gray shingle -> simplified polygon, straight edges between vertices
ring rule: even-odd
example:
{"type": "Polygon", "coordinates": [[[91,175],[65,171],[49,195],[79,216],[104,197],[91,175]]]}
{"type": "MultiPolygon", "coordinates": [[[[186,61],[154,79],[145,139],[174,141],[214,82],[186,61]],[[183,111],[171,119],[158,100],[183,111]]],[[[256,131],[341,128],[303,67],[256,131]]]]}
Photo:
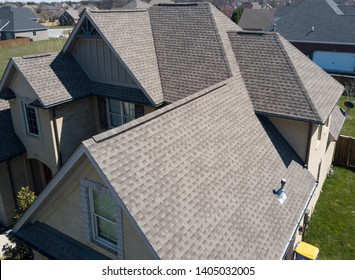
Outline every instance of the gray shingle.
{"type": "Polygon", "coordinates": [[[206,3],[201,4],[161,5],[156,5],[151,7],[149,11],[162,84],[163,88],[165,101],[173,102],[221,81],[226,79],[230,76],[225,58],[211,12],[210,4],[206,3]]]}
{"type": "MultiPolygon", "coordinates": [[[[67,102],[89,96],[99,96],[118,99],[137,103],[141,104],[150,105],[150,102],[140,89],[129,88],[122,86],[112,85],[94,82],[91,82],[74,58],[71,54],[53,53],[49,55],[28,57],[26,58],[20,57],[12,59],[16,66],[25,77],[38,96],[37,106],[48,108],[55,105],[67,102]]],[[[8,90],[4,90],[0,95],[1,99],[9,96],[8,90]]]]}
{"type": "Polygon", "coordinates": [[[0,162],[2,162],[10,159],[26,152],[25,147],[17,136],[15,132],[13,127],[11,114],[9,105],[7,101],[0,100],[0,162]]]}
{"type": "Polygon", "coordinates": [[[255,115],[248,96],[240,80],[232,78],[212,87],[183,99],[121,127],[106,132],[83,143],[89,151],[117,192],[160,258],[165,259],[275,259],[279,258],[303,209],[315,180],[303,166],[300,160],[287,143],[267,119],[258,119],[255,115]],[[288,197],[284,204],[280,205],[272,190],[278,188],[282,177],[288,180],[285,190],[288,197]]]}
{"type": "Polygon", "coordinates": [[[262,30],[265,28],[269,27],[273,22],[273,18],[275,13],[275,9],[244,9],[242,15],[238,24],[240,27],[246,30],[262,30]]]}
{"type": "MultiPolygon", "coordinates": [[[[276,12],[275,18],[276,22],[276,31],[279,33],[289,41],[318,42],[323,42],[350,43],[355,44],[355,14],[340,15],[328,4],[334,1],[330,1],[308,0],[295,7],[287,9],[285,14],[283,10],[281,13],[276,12]],[[312,26],[314,26],[314,30],[312,33],[312,26]]],[[[270,26],[269,30],[273,30],[273,26],[270,26]]]]}
{"type": "Polygon", "coordinates": [[[0,30],[2,27],[2,31],[7,32],[33,31],[36,30],[47,30],[46,27],[33,20],[36,16],[27,8],[4,7],[0,9],[0,30]],[[5,26],[3,25],[8,24],[5,26]]]}
{"type": "Polygon", "coordinates": [[[333,110],[331,114],[330,131],[329,130],[330,135],[334,138],[335,141],[337,141],[344,123],[346,119],[346,112],[343,110],[337,105],[336,105],[333,110]]]}
{"type": "Polygon", "coordinates": [[[252,101],[255,111],[259,113],[318,123],[324,123],[330,114],[336,102],[343,91],[343,86],[336,81],[306,57],[277,33],[247,32],[229,33],[233,49],[243,77],[252,101]]]}

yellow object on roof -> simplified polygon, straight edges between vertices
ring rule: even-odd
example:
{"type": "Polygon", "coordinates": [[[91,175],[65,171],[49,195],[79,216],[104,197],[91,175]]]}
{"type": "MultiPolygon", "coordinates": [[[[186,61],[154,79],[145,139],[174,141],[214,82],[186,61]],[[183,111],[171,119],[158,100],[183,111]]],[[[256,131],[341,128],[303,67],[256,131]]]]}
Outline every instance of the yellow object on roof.
{"type": "Polygon", "coordinates": [[[297,245],[296,249],[296,253],[301,255],[311,260],[315,260],[317,258],[319,251],[320,250],[316,247],[312,245],[302,241],[297,245]]]}

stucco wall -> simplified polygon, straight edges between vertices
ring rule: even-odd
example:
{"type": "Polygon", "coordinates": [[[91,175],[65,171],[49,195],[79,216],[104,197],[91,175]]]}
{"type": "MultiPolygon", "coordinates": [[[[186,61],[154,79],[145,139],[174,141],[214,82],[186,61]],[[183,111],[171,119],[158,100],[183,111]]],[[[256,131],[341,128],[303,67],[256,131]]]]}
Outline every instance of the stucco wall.
{"type": "Polygon", "coordinates": [[[309,127],[308,123],[291,120],[271,117],[269,119],[288,142],[295,151],[300,157],[304,161],[306,161],[306,156],[308,141],[308,135],[309,127]]]}
{"type": "Polygon", "coordinates": [[[97,103],[94,97],[89,97],[62,105],[55,109],[60,147],[63,163],[65,162],[80,144],[83,141],[100,132],[95,115],[98,115],[97,110],[97,103]]]}

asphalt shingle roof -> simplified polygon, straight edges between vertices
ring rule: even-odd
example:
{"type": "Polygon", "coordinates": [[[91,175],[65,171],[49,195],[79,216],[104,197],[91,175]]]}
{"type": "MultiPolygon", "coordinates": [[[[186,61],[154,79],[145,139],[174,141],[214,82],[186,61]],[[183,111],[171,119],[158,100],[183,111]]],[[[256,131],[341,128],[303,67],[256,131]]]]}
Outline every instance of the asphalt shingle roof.
{"type": "Polygon", "coordinates": [[[172,104],[121,127],[96,136],[84,142],[85,145],[161,259],[275,259],[279,258],[305,205],[315,180],[283,138],[266,118],[258,119],[254,113],[250,100],[241,79],[232,78],[172,104]],[[288,198],[282,206],[271,190],[279,188],[282,176],[288,180],[285,189],[288,198]]]}
{"type": "Polygon", "coordinates": [[[330,130],[329,132],[332,137],[333,137],[335,141],[337,141],[344,123],[346,119],[346,112],[337,105],[336,105],[333,110],[331,115],[330,130]]]}
{"type": "Polygon", "coordinates": [[[241,72],[256,112],[263,114],[289,118],[304,121],[319,123],[324,123],[330,114],[343,91],[343,86],[340,84],[312,62],[298,50],[277,33],[245,32],[231,32],[229,35],[237,61],[240,67],[241,72]]]}
{"type": "Polygon", "coordinates": [[[31,19],[36,18],[29,9],[25,8],[5,7],[0,8],[0,30],[7,32],[16,32],[34,30],[46,30],[48,28],[31,19]]]}
{"type": "Polygon", "coordinates": [[[240,27],[246,30],[262,30],[265,28],[269,27],[273,22],[273,18],[275,13],[275,9],[244,9],[242,15],[238,24],[240,27]]]}
{"type": "MultiPolygon", "coordinates": [[[[275,18],[276,22],[276,31],[279,33],[289,41],[318,42],[350,43],[355,45],[355,14],[352,15],[351,8],[345,9],[346,14],[342,12],[340,8],[331,0],[307,0],[295,7],[286,9],[287,10],[280,13],[276,12],[275,18]],[[342,14],[338,14],[340,10],[342,14]],[[314,31],[312,31],[312,27],[314,27],[314,31]]],[[[272,24],[267,30],[273,30],[272,24]]]]}
{"type": "MultiPolygon", "coordinates": [[[[150,105],[149,101],[141,90],[122,86],[104,84],[90,81],[90,80],[71,54],[55,53],[45,55],[13,58],[15,65],[25,77],[38,96],[37,105],[46,108],[63,103],[92,95],[97,96],[109,97],[124,100],[141,104],[150,105]]],[[[9,94],[9,90],[5,90],[0,93],[0,97],[6,99],[9,94]]]]}
{"type": "Polygon", "coordinates": [[[11,116],[10,107],[7,101],[0,100],[0,162],[2,162],[10,159],[26,152],[25,147],[17,136],[14,130],[11,116]]]}
{"type": "Polygon", "coordinates": [[[221,81],[226,79],[230,76],[221,43],[215,25],[210,6],[207,2],[200,4],[168,5],[158,5],[152,6],[149,10],[153,34],[165,101],[173,102],[221,81]]]}
{"type": "Polygon", "coordinates": [[[98,27],[100,31],[120,57],[129,70],[139,82],[155,104],[159,104],[164,101],[157,59],[156,57],[154,43],[148,10],[136,10],[126,11],[99,12],[87,11],[88,14],[98,27]]]}

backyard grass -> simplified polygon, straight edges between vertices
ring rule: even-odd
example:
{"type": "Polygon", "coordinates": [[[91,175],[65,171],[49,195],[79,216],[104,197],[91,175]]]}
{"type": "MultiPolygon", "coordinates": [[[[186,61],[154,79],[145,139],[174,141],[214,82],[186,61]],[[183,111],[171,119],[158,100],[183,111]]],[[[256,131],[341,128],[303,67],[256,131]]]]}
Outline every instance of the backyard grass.
{"type": "MultiPolygon", "coordinates": [[[[349,115],[348,115],[343,127],[341,131],[341,134],[344,135],[355,137],[355,108],[349,110],[349,115]]],[[[339,98],[338,105],[345,110],[347,109],[344,104],[345,101],[349,101],[354,102],[355,100],[355,98],[354,97],[349,100],[347,97],[343,96],[339,98]]]]}
{"type": "Polygon", "coordinates": [[[54,52],[60,51],[67,39],[51,39],[47,40],[31,42],[30,45],[22,46],[11,48],[6,48],[0,49],[0,80],[1,80],[6,67],[11,57],[14,57],[26,55],[30,55],[43,53],[54,52]]]}
{"type": "Polygon", "coordinates": [[[334,167],[334,175],[325,182],[322,192],[318,201],[308,229],[305,236],[305,241],[318,247],[320,251],[318,259],[338,260],[355,260],[355,168],[338,167],[334,167]]]}

